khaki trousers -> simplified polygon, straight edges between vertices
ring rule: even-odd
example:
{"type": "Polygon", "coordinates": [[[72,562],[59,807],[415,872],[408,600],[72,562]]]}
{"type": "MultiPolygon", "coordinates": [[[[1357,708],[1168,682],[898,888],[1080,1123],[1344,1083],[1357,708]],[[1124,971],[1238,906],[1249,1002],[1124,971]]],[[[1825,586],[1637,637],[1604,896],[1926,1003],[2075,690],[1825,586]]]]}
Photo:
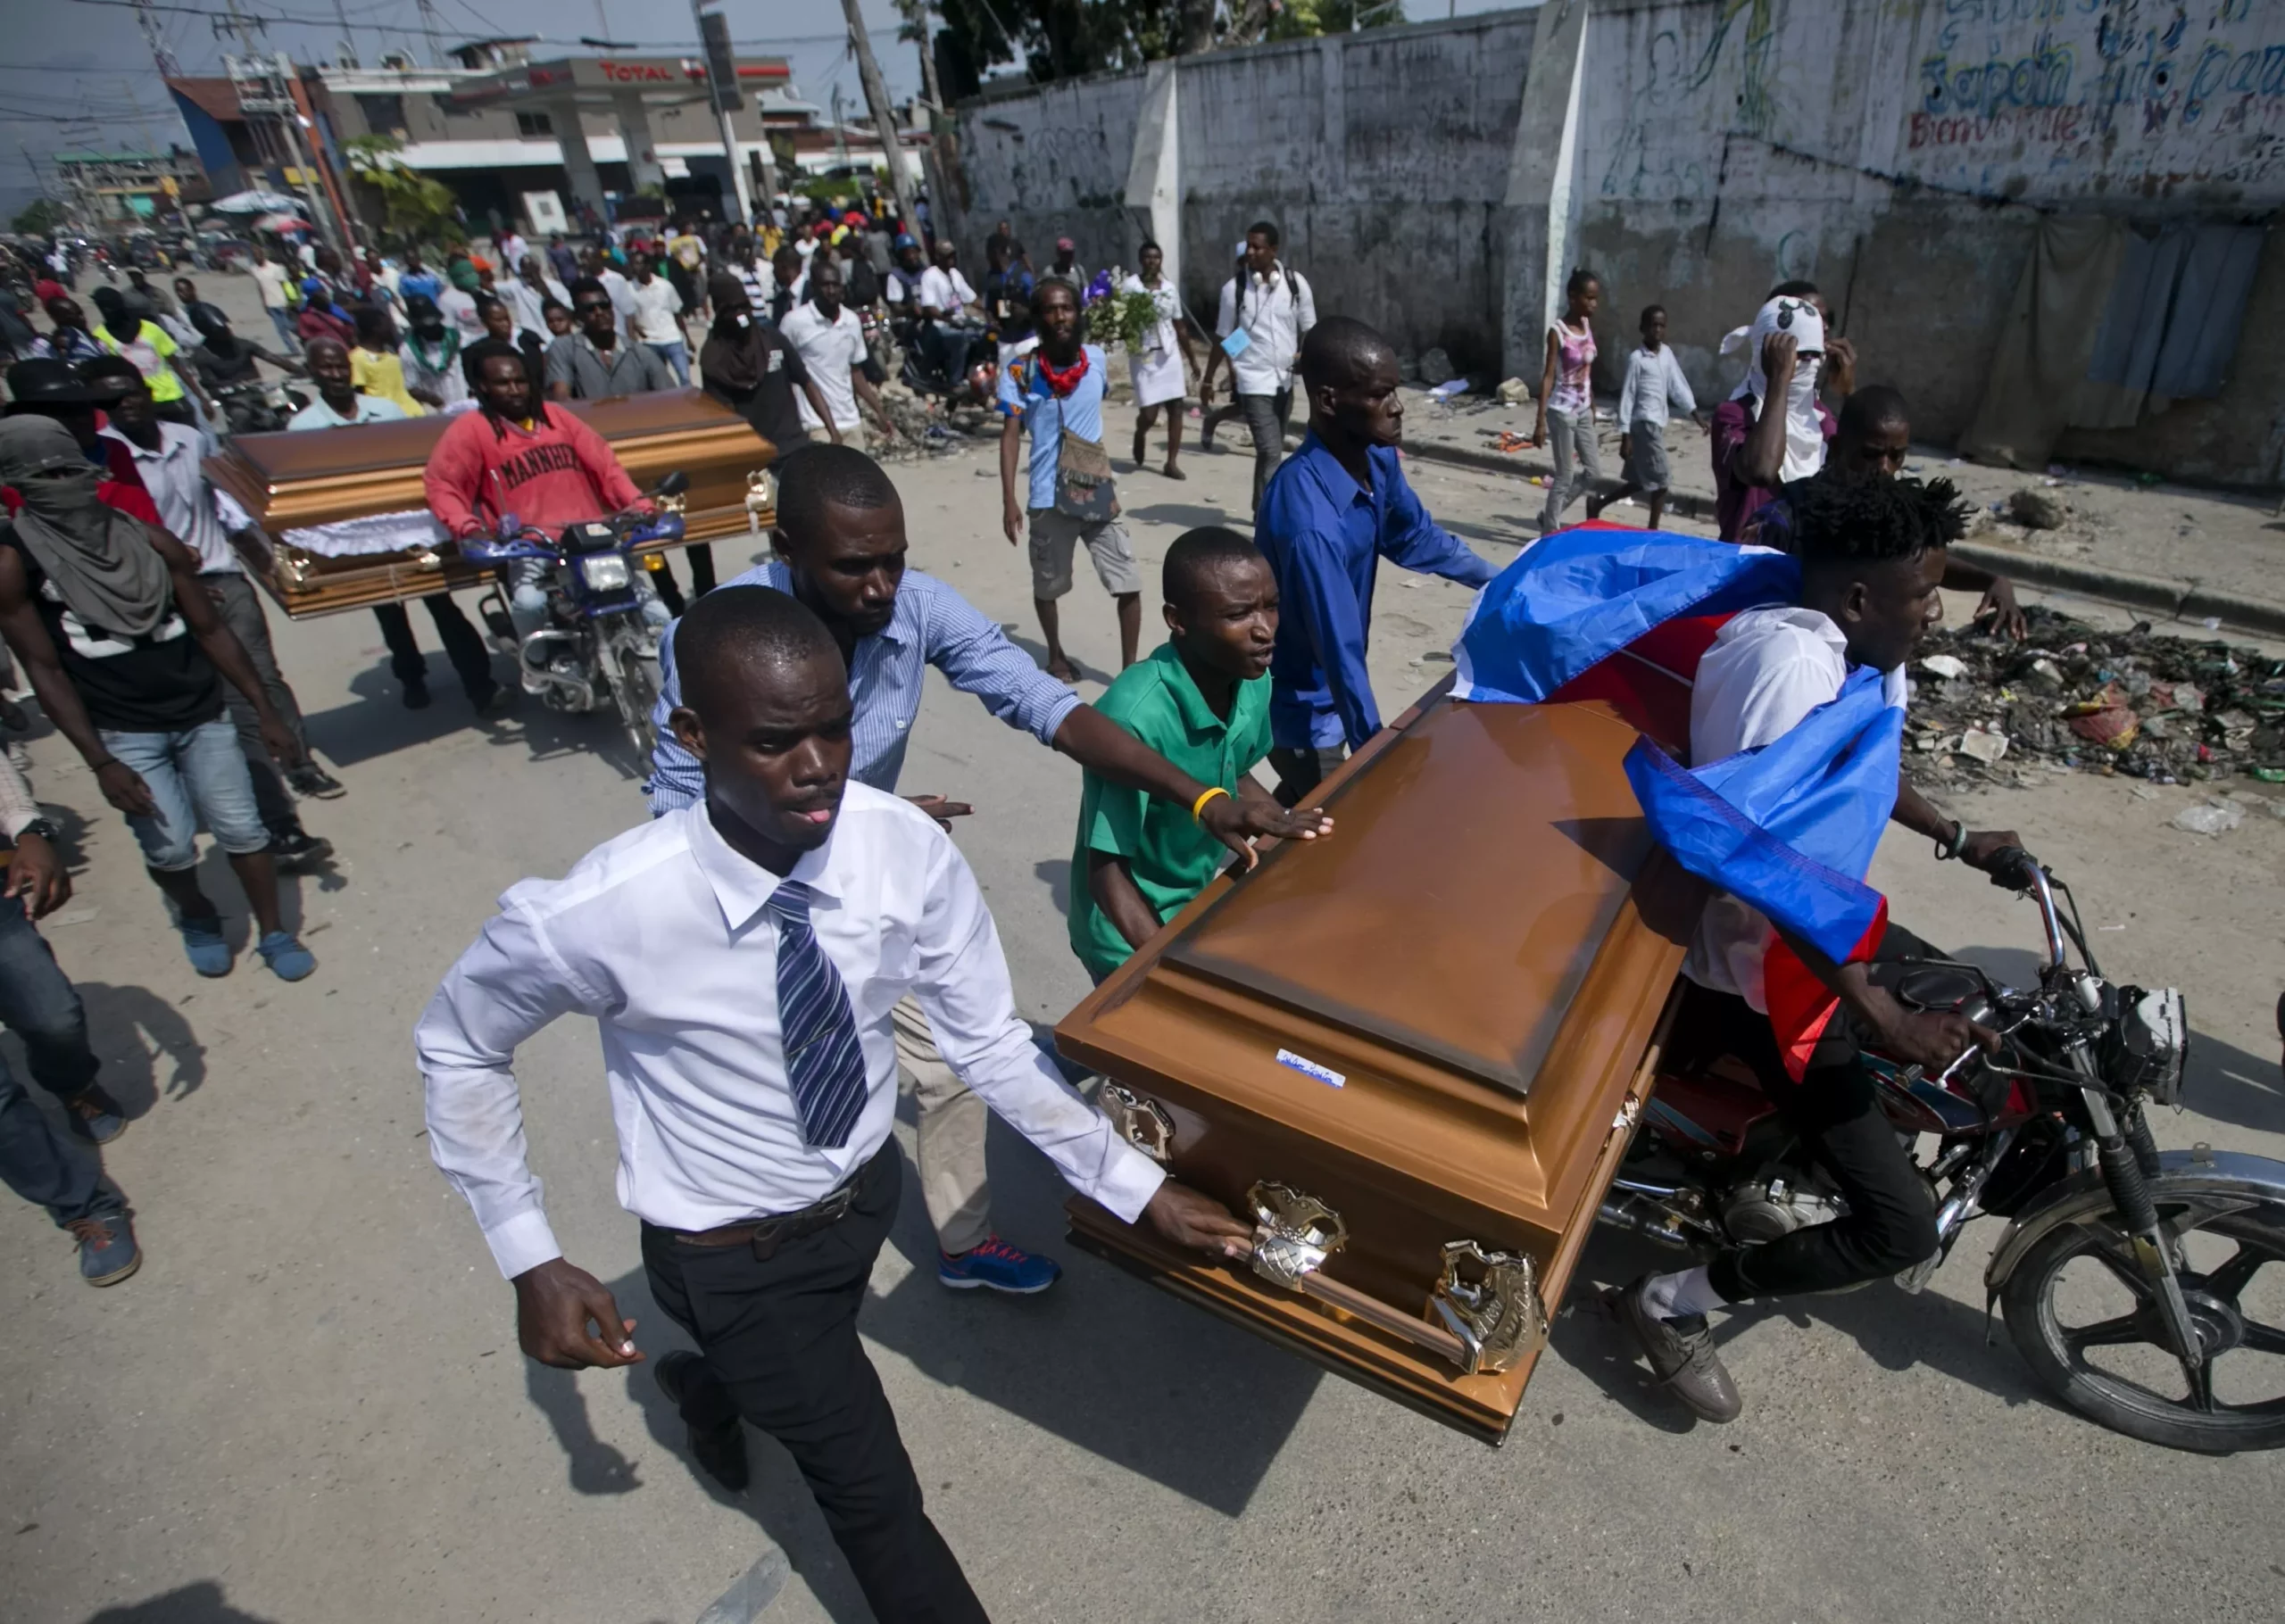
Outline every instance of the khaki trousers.
{"type": "Polygon", "coordinates": [[[971,1250],[992,1235],[985,1156],[989,1107],[961,1081],[940,1053],[917,999],[909,995],[893,1007],[893,1026],[901,1073],[910,1075],[918,1109],[917,1156],[924,1203],[943,1253],[955,1255],[971,1250]]]}

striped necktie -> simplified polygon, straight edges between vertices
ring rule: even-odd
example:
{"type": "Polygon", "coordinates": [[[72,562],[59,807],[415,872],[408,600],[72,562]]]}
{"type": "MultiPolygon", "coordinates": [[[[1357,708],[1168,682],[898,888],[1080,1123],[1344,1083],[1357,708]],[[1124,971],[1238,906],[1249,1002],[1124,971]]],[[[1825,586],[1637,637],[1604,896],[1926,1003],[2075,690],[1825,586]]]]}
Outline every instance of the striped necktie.
{"type": "Polygon", "coordinates": [[[800,1115],[804,1142],[815,1148],[838,1148],[845,1145],[868,1096],[867,1068],[851,1003],[840,975],[818,942],[810,920],[810,891],[800,882],[780,882],[766,905],[777,923],[777,983],[782,1038],[791,1091],[800,1115]]]}

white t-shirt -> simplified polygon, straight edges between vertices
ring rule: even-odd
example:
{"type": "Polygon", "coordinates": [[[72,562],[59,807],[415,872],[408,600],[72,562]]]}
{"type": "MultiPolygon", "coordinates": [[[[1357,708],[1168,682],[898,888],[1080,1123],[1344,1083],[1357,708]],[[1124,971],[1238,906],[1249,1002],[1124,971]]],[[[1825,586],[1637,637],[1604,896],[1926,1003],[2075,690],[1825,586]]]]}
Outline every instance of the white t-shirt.
{"type": "MultiPolygon", "coordinates": [[[[868,358],[861,324],[852,311],[843,305],[835,319],[828,321],[814,304],[802,304],[789,311],[779,330],[795,350],[831,411],[835,427],[845,432],[860,425],[852,373],[868,358]]],[[[803,393],[796,396],[803,427],[815,433],[824,427],[803,393]]]]}
{"type": "Polygon", "coordinates": [[[653,274],[647,284],[629,279],[627,288],[633,307],[628,318],[632,336],[642,342],[658,344],[686,342],[678,317],[683,306],[679,294],[668,278],[653,274]]]}
{"type": "Polygon", "coordinates": [[[441,313],[455,323],[465,344],[483,339],[487,333],[474,296],[453,286],[447,284],[439,290],[435,301],[441,313]]]}
{"type": "Polygon", "coordinates": [[[259,288],[262,304],[265,309],[285,310],[290,306],[286,293],[288,272],[286,267],[273,261],[253,265],[251,273],[259,288]]]}
{"type": "Polygon", "coordinates": [[[1226,281],[1221,291],[1217,334],[1226,339],[1242,326],[1250,343],[1231,361],[1238,394],[1273,395],[1288,387],[1301,339],[1316,323],[1313,293],[1304,277],[1280,264],[1266,278],[1250,274],[1226,281]]]}
{"type": "Polygon", "coordinates": [[[919,281],[918,302],[922,307],[935,310],[946,317],[957,316],[965,306],[976,301],[977,295],[955,267],[949,271],[932,265],[922,272],[919,281]]]}
{"type": "MultiPolygon", "coordinates": [[[[1700,766],[1771,742],[1787,733],[1815,709],[1838,697],[1849,674],[1845,635],[1824,613],[1795,605],[1741,611],[1723,626],[1699,665],[1693,684],[1691,730],[1691,763],[1700,766]]],[[[1733,896],[1718,892],[1710,900],[1684,965],[1683,974],[1704,987],[1741,996],[1756,1010],[1766,1010],[1762,963],[1772,930],[1766,917],[1733,896]]],[[[1901,665],[1883,674],[1883,695],[1889,704],[1901,710],[1907,699],[1906,673],[1901,665]]]]}

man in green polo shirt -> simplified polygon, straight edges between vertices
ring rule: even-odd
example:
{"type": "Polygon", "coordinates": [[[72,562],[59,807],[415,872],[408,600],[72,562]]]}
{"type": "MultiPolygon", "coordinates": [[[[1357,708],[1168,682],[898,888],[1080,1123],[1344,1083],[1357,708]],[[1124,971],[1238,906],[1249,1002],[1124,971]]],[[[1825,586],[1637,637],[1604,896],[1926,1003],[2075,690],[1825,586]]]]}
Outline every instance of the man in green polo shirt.
{"type": "MultiPolygon", "coordinates": [[[[1268,564],[1251,541],[1227,528],[1210,526],[1188,531],[1171,545],[1163,566],[1164,611],[1171,639],[1115,680],[1095,707],[1114,723],[1216,792],[1268,803],[1273,799],[1250,775],[1270,750],[1268,667],[1279,618],[1277,590],[1268,564]]],[[[1198,894],[1215,874],[1228,850],[1198,823],[1195,809],[1167,804],[1087,772],[1074,854],[1069,940],[1084,965],[1099,982],[1198,894]]]]}

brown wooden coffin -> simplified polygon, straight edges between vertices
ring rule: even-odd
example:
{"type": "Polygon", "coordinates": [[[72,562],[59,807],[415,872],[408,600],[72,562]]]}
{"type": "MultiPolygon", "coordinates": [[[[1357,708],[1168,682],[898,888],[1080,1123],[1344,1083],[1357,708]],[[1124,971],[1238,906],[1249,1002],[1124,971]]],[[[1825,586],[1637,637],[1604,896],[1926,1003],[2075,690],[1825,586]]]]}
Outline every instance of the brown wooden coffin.
{"type": "Polygon", "coordinates": [[[1259,1217],[1252,1267],[1184,1253],[1082,1199],[1070,1205],[1075,1240],[1252,1330],[1491,1442],[1502,1438],[1651,1082],[1673,987],[1703,891],[1652,843],[1620,765],[1636,733],[1603,704],[1469,704],[1434,694],[1384,730],[1313,796],[1336,816],[1332,838],[1274,849],[1249,876],[1219,879],[1058,1026],[1059,1047],[1109,1080],[1099,1098],[1131,1138],[1242,1215],[1259,1217]],[[1308,1272],[1335,1221],[1346,1239],[1308,1272]]]}
{"type": "MultiPolygon", "coordinates": [[[[294,529],[424,508],[422,475],[430,453],[450,419],[434,415],[411,420],[324,430],[237,436],[225,452],[204,464],[211,477],[253,515],[271,543],[241,543],[248,565],[273,598],[295,618],[322,615],[476,584],[486,576],[450,547],[341,559],[320,556],[280,539],[294,529]]],[[[679,543],[651,543],[636,551],[647,552],[767,529],[774,521],[774,490],[767,471],[776,452],[741,416],[695,388],[549,405],[577,414],[606,437],[636,484],[647,490],[671,470],[681,469],[691,483],[683,499],[686,533],[679,543]]]]}

